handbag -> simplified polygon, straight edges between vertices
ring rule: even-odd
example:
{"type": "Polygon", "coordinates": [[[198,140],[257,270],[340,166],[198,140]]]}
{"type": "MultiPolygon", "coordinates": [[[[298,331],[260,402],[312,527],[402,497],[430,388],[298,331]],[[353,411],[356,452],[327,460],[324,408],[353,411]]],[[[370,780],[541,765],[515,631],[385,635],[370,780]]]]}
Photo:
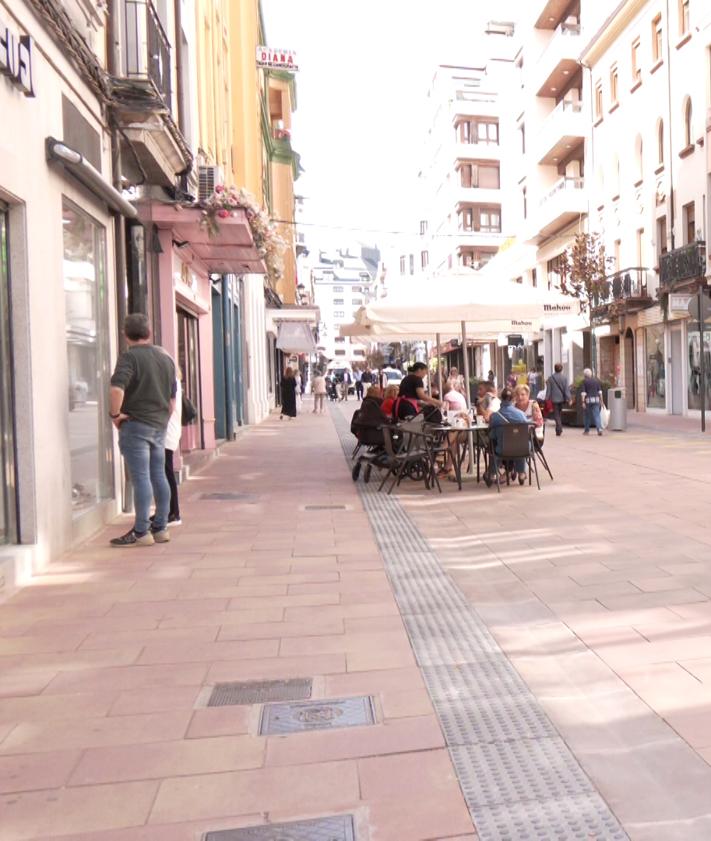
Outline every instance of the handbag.
{"type": "Polygon", "coordinates": [[[600,409],[600,415],[602,428],[605,429],[608,427],[610,418],[610,410],[603,404],[600,409]]]}
{"type": "Polygon", "coordinates": [[[543,412],[544,417],[548,417],[552,415],[554,411],[554,405],[552,399],[547,399],[544,401],[543,412]]]}
{"type": "Polygon", "coordinates": [[[197,417],[197,410],[192,402],[183,392],[181,403],[181,422],[182,426],[187,426],[193,423],[197,417]]]}

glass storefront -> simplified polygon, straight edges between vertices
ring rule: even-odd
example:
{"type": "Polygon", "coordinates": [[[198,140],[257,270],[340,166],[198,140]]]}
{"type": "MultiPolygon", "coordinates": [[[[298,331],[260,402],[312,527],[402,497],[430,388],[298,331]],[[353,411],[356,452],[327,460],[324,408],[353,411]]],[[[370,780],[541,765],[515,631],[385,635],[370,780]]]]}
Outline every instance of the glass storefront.
{"type": "Polygon", "coordinates": [[[646,328],[646,377],[647,407],[665,409],[666,405],[666,386],[665,349],[665,334],[664,325],[652,325],[646,328]]]}
{"type": "MultiPolygon", "coordinates": [[[[183,392],[196,408],[199,418],[201,418],[199,341],[198,336],[198,319],[183,309],[177,308],[178,344],[178,361],[182,374],[182,382],[183,392]]],[[[199,420],[196,429],[202,429],[199,420]]]]}
{"type": "Polygon", "coordinates": [[[15,488],[15,470],[14,421],[12,409],[14,402],[12,396],[12,375],[9,308],[9,276],[8,208],[0,201],[0,544],[16,541],[15,488]]]}
{"type": "MultiPolygon", "coordinates": [[[[700,335],[698,329],[692,329],[690,321],[688,332],[688,410],[700,410],[702,386],[701,373],[701,358],[700,335]]],[[[704,331],[704,345],[705,387],[705,407],[707,411],[711,406],[711,331],[704,331]]]]}
{"type": "Polygon", "coordinates": [[[65,299],[66,342],[68,363],[68,394],[72,508],[75,516],[81,515],[101,501],[113,497],[112,468],[112,435],[108,412],[107,393],[109,377],[108,318],[106,263],[106,233],[104,228],[65,198],[63,202],[63,241],[64,249],[63,272],[65,299]]]}

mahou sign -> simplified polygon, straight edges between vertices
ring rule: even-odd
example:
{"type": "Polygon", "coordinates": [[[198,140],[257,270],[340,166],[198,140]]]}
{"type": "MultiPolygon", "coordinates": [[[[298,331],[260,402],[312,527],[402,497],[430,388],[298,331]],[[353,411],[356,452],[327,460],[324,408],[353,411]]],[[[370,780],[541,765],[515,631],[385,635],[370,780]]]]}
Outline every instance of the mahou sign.
{"type": "Polygon", "coordinates": [[[295,51],[291,50],[277,49],[264,46],[258,46],[256,52],[257,65],[261,67],[275,69],[282,69],[294,72],[299,70],[295,51]]]}

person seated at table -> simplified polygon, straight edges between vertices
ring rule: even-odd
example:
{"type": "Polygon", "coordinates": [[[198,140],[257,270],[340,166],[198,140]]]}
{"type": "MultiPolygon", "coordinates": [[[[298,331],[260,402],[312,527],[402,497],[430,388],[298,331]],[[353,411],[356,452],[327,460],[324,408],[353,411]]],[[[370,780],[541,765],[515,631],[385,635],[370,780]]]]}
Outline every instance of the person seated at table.
{"type": "Polygon", "coordinates": [[[381,406],[381,410],[384,415],[389,418],[391,417],[393,404],[398,395],[399,387],[395,385],[388,385],[383,392],[383,400],[381,406]]]}
{"type": "Polygon", "coordinates": [[[486,381],[484,385],[485,394],[477,403],[477,413],[481,415],[488,421],[488,415],[492,412],[499,411],[500,403],[496,387],[493,383],[486,381]]]}
{"type": "Polygon", "coordinates": [[[462,414],[468,417],[467,410],[467,404],[464,396],[458,389],[456,381],[450,379],[446,381],[444,388],[444,408],[455,416],[462,414]]]}
{"type": "MultiPolygon", "coordinates": [[[[461,394],[464,395],[465,393],[464,383],[464,379],[456,367],[452,367],[449,373],[448,382],[452,383],[454,388],[461,394]]],[[[445,395],[446,393],[446,387],[445,389],[445,395]]]]}
{"type": "MultiPolygon", "coordinates": [[[[449,379],[445,382],[444,391],[444,407],[450,414],[449,421],[461,418],[469,422],[469,416],[466,401],[463,395],[458,389],[455,381],[449,379]]],[[[456,481],[455,462],[458,456],[458,445],[461,445],[466,438],[466,433],[460,432],[448,432],[447,437],[449,448],[449,452],[447,477],[452,481],[456,481]]]]}
{"type": "Polygon", "coordinates": [[[535,428],[535,437],[539,444],[543,442],[544,432],[544,419],[539,405],[536,400],[531,399],[529,385],[521,384],[514,389],[514,405],[523,412],[529,422],[534,424],[535,428]]]}
{"type": "Polygon", "coordinates": [[[421,406],[430,406],[440,409],[443,405],[440,400],[429,396],[425,390],[423,381],[428,369],[426,364],[418,361],[408,369],[408,375],[400,382],[398,397],[394,402],[392,411],[395,420],[402,420],[413,417],[419,413],[421,406]]]}
{"type": "MultiPolygon", "coordinates": [[[[513,392],[508,386],[502,390],[499,410],[490,412],[489,419],[489,436],[494,445],[494,451],[496,455],[500,455],[503,438],[502,427],[511,424],[528,422],[524,413],[513,405],[513,392]]],[[[513,468],[518,477],[520,486],[524,484],[526,477],[526,460],[522,458],[514,460],[513,468]]],[[[492,458],[488,473],[484,476],[486,484],[490,487],[495,480],[498,467],[498,458],[492,458]]]]}

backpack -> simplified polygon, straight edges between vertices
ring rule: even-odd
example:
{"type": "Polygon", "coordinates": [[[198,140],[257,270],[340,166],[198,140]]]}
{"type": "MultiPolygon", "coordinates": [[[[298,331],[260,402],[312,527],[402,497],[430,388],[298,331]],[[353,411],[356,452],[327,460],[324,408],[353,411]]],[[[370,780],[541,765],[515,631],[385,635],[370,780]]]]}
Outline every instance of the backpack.
{"type": "Polygon", "coordinates": [[[181,411],[181,420],[182,426],[188,426],[195,422],[197,416],[197,412],[196,408],[190,399],[182,392],[181,411]]]}

